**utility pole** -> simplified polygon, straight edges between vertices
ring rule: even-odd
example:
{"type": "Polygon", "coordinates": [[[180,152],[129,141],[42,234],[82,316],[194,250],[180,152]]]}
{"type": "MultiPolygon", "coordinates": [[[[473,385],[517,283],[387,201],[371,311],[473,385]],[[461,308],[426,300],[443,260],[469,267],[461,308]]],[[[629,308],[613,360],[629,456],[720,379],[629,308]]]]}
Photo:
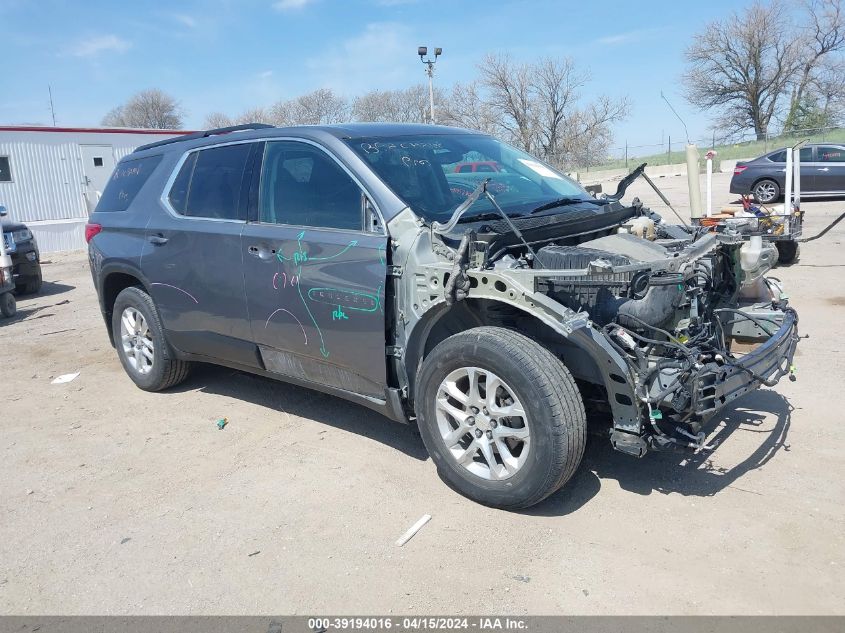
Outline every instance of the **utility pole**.
{"type": "Polygon", "coordinates": [[[435,124],[433,85],[433,80],[434,66],[438,58],[442,53],[442,48],[438,47],[434,49],[434,59],[424,59],[428,53],[428,48],[424,46],[420,46],[418,49],[418,54],[422,63],[426,66],[425,71],[429,79],[430,114],[430,123],[435,124]]]}
{"type": "Polygon", "coordinates": [[[51,87],[52,86],[48,85],[48,89],[50,109],[52,120],[53,127],[56,127],[56,121],[55,112],[52,95],[51,87]]]}

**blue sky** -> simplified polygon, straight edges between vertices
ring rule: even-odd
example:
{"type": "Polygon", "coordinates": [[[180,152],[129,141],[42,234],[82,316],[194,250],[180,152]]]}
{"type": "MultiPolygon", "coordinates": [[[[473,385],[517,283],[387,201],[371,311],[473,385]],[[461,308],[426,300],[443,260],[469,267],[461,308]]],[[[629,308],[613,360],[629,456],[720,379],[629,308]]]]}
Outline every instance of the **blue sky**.
{"type": "Polygon", "coordinates": [[[267,105],[323,86],[351,97],[375,88],[401,88],[426,80],[416,50],[417,45],[441,46],[445,52],[437,65],[435,81],[444,87],[474,78],[477,64],[486,52],[509,52],[515,59],[530,60],[543,56],[571,56],[593,76],[583,94],[628,95],[634,105],[629,120],[614,127],[614,146],[659,143],[671,134],[673,144],[683,142],[683,128],[660,97],[661,89],[686,121],[693,138],[709,137],[710,120],[683,101],[679,85],[685,42],[709,20],[728,16],[737,3],[718,0],[696,3],[675,0],[640,3],[628,1],[474,0],[246,0],[82,2],[0,0],[0,41],[4,59],[0,72],[0,123],[50,123],[47,88],[51,84],[59,126],[96,125],[107,111],[139,90],[155,86],[175,96],[187,111],[186,128],[197,128],[211,110],[234,114],[256,105],[267,105]]]}

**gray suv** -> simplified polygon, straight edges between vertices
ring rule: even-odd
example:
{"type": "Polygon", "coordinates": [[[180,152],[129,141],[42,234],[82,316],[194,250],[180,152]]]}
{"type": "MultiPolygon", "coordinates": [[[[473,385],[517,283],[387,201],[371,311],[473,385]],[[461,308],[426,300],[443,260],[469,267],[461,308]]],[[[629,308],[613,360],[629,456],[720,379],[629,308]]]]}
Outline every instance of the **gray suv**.
{"type": "Polygon", "coordinates": [[[727,231],[717,234],[667,224],[637,200],[621,203],[627,179],[615,195],[597,199],[546,163],[493,138],[466,130],[428,125],[352,124],[285,128],[251,125],[205,132],[144,146],[120,161],[87,227],[90,265],[107,330],[128,375],[142,389],[156,392],[184,381],[194,361],[216,363],[316,389],[369,407],[396,421],[416,424],[441,477],[459,493],[494,507],[524,508],[543,500],[570,479],[581,462],[588,425],[621,452],[640,457],[650,450],[702,450],[707,420],[742,394],[789,374],[797,340],[797,317],[776,280],[765,278],[775,250],[727,231]],[[495,171],[465,172],[455,166],[468,163],[495,164],[495,171]]]}

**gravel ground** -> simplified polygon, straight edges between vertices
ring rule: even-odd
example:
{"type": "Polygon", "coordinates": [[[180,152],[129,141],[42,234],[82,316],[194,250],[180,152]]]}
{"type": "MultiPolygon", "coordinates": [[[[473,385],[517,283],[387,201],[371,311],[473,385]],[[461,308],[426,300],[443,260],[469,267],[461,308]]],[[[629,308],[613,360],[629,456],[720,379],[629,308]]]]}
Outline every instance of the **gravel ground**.
{"type": "MultiPolygon", "coordinates": [[[[641,461],[612,451],[607,441],[591,440],[581,469],[566,488],[528,512],[508,513],[473,504],[442,485],[414,430],[338,399],[226,369],[202,365],[187,383],[164,394],[150,394],[136,389],[124,373],[106,336],[83,252],[47,256],[44,293],[19,300],[19,316],[0,325],[0,381],[4,395],[0,418],[0,612],[7,614],[245,614],[253,613],[648,614],[845,614],[843,419],[845,280],[842,225],[821,240],[804,246],[799,264],[777,270],[801,316],[802,341],[796,359],[799,381],[752,393],[736,402],[710,430],[718,449],[695,457],[651,453],[641,461]],[[394,541],[424,513],[434,518],[402,549],[394,541]],[[66,385],[50,385],[54,376],[79,371],[79,377],[66,385]],[[225,415],[230,422],[222,432],[214,422],[225,415]]],[[[806,234],[813,234],[842,211],[844,201],[807,202],[806,234]]],[[[658,179],[671,201],[684,199],[685,179],[658,179]]],[[[640,181],[630,191],[663,212],[657,198],[640,181]]],[[[727,175],[716,175],[717,203],[728,203],[727,175]]]]}

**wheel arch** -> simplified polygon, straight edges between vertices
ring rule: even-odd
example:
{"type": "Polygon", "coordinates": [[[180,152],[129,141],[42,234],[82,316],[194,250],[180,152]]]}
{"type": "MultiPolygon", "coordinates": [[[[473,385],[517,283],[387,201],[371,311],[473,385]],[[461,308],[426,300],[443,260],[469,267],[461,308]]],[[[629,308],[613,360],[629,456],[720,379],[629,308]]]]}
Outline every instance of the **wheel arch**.
{"type": "Polygon", "coordinates": [[[134,286],[141,286],[147,294],[151,294],[149,282],[139,270],[131,266],[121,263],[112,263],[103,266],[100,276],[99,298],[101,310],[106,326],[111,344],[114,346],[114,334],[112,324],[112,314],[115,301],[120,292],[126,288],[134,286]]]}
{"type": "Polygon", "coordinates": [[[518,305],[500,299],[482,298],[466,298],[450,306],[441,302],[426,312],[411,331],[407,341],[404,357],[410,392],[409,396],[412,401],[416,390],[416,381],[423,361],[436,345],[450,336],[476,327],[487,326],[499,326],[525,334],[551,351],[558,357],[576,378],[604,386],[605,382],[597,362],[592,354],[578,343],[567,337],[562,330],[558,331],[518,305]]]}

